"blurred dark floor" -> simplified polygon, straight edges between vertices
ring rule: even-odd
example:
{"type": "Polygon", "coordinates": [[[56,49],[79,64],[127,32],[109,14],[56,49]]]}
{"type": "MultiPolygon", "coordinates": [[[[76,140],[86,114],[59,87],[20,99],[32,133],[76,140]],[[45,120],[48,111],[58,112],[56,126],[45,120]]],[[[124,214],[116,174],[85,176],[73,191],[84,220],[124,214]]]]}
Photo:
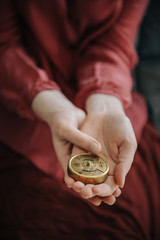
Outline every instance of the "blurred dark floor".
{"type": "Polygon", "coordinates": [[[136,76],[137,80],[136,85],[138,91],[142,93],[145,97],[147,101],[150,117],[153,121],[158,131],[160,132],[160,0],[151,0],[142,25],[139,35],[137,46],[138,51],[140,59],[140,62],[136,70],[136,76]]]}

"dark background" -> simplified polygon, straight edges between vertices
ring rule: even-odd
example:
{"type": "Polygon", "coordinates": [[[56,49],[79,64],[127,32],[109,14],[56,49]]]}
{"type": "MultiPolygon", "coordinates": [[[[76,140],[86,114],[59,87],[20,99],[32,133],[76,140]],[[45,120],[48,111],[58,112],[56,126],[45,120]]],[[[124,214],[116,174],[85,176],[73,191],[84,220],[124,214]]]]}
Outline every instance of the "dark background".
{"type": "Polygon", "coordinates": [[[137,43],[137,48],[140,60],[135,72],[136,74],[136,89],[140,92],[145,96],[147,103],[150,119],[154,122],[157,129],[160,133],[160,0],[151,0],[141,27],[137,43]]]}

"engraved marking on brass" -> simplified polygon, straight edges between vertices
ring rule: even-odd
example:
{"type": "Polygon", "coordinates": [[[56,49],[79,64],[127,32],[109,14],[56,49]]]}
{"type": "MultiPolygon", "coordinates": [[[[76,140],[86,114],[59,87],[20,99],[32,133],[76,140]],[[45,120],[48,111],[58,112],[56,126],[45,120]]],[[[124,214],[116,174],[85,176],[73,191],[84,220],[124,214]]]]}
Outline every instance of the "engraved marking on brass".
{"type": "Polygon", "coordinates": [[[102,159],[95,155],[88,153],[83,153],[73,156],[69,161],[68,170],[69,176],[70,176],[77,181],[81,181],[85,183],[85,184],[90,183],[95,184],[99,183],[104,182],[107,176],[107,174],[109,170],[109,166],[107,162],[103,159],[102,159]]]}

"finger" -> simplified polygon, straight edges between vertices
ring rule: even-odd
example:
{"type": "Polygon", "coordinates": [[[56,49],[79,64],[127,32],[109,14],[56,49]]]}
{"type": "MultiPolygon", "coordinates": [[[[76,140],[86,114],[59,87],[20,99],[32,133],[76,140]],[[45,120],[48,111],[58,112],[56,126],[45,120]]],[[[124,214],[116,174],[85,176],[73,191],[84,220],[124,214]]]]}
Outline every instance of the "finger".
{"type": "Polygon", "coordinates": [[[114,191],[113,196],[115,197],[119,197],[121,195],[121,191],[120,188],[118,188],[114,191]]]}
{"type": "Polygon", "coordinates": [[[72,187],[74,191],[79,192],[81,191],[84,186],[84,184],[82,182],[78,181],[74,183],[73,183],[72,187]]]}
{"type": "Polygon", "coordinates": [[[64,178],[65,184],[66,182],[67,187],[72,188],[72,186],[75,182],[74,179],[70,178],[67,174],[65,174],[64,178]]]}
{"type": "Polygon", "coordinates": [[[82,132],[75,127],[71,125],[67,125],[63,126],[63,132],[62,129],[60,135],[63,139],[67,140],[77,146],[89,152],[92,152],[94,154],[98,154],[101,150],[101,145],[97,140],[90,136],[85,133],[82,132]]]}
{"type": "Polygon", "coordinates": [[[116,200],[115,196],[111,195],[112,196],[109,196],[102,198],[102,201],[105,203],[109,205],[113,205],[116,201],[116,200]]]}
{"type": "Polygon", "coordinates": [[[118,197],[121,193],[121,191],[118,187],[113,194],[113,195],[100,198],[96,196],[90,199],[87,200],[91,202],[95,205],[98,206],[100,205],[102,201],[107,204],[109,205],[113,205],[116,201],[116,197],[118,197]]]}
{"type": "Polygon", "coordinates": [[[96,206],[98,206],[102,203],[102,199],[96,196],[94,197],[93,197],[87,200],[96,206]]]}
{"type": "Polygon", "coordinates": [[[123,187],[124,185],[126,176],[131,167],[133,160],[136,148],[136,147],[133,146],[135,145],[127,144],[128,143],[124,144],[120,147],[120,152],[118,156],[118,158],[117,165],[116,165],[114,174],[115,176],[115,180],[116,184],[120,187],[123,187]]]}
{"type": "Polygon", "coordinates": [[[114,179],[114,177],[112,176],[108,176],[107,180],[103,183],[102,184],[94,185],[92,189],[93,193],[93,195],[97,195],[103,197],[108,196],[113,194],[113,192],[119,187],[115,184],[114,179]]]}
{"type": "Polygon", "coordinates": [[[95,194],[93,194],[92,189],[94,185],[92,184],[86,184],[88,185],[83,185],[85,186],[81,189],[80,193],[81,197],[85,198],[86,199],[91,198],[95,196],[95,194]]]}
{"type": "Polygon", "coordinates": [[[119,152],[117,161],[117,165],[115,169],[115,180],[117,184],[119,187],[123,187],[124,185],[126,176],[131,167],[134,157],[135,152],[137,147],[137,143],[135,135],[133,131],[131,123],[129,119],[128,119],[126,127],[129,129],[127,138],[122,143],[119,147],[119,152]]]}

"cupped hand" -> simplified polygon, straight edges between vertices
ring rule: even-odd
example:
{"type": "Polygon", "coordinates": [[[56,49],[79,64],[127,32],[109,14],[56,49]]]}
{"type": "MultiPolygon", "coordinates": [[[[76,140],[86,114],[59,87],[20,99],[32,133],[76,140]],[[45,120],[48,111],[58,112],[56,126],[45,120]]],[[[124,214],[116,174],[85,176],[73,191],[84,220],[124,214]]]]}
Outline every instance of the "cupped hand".
{"type": "Polygon", "coordinates": [[[53,114],[52,121],[51,119],[50,125],[50,129],[51,129],[54,148],[58,159],[63,168],[65,175],[65,181],[68,186],[73,183],[73,179],[68,176],[67,168],[68,166],[68,162],[71,156],[72,152],[73,145],[74,145],[87,151],[89,151],[96,154],[101,151],[101,146],[93,137],[88,135],[85,133],[80,131],[79,129],[83,122],[85,118],[85,113],[81,110],[78,108],[74,107],[72,108],[62,109],[53,114]]]}
{"type": "Polygon", "coordinates": [[[73,179],[68,176],[67,169],[69,159],[71,155],[73,145],[74,145],[87,151],[97,154],[101,149],[101,145],[94,138],[79,130],[86,116],[85,112],[72,104],[61,92],[54,90],[53,91],[49,90],[49,91],[46,90],[39,93],[33,100],[32,104],[32,108],[35,114],[45,121],[49,126],[51,131],[53,142],[54,148],[58,159],[60,163],[63,168],[65,175],[65,181],[68,186],[74,183],[73,179]]]}
{"type": "MultiPolygon", "coordinates": [[[[104,159],[108,162],[110,168],[108,176],[105,182],[101,184],[95,185],[89,184],[85,185],[79,182],[75,182],[72,186],[73,189],[78,192],[82,197],[86,198],[97,206],[103,201],[108,204],[113,204],[115,201],[115,197],[119,196],[121,192],[119,187],[123,187],[125,182],[125,178],[131,166],[134,156],[136,148],[136,141],[134,133],[130,121],[125,114],[108,114],[102,111],[103,112],[92,112],[87,115],[83,124],[81,128],[81,131],[91,136],[99,141],[101,145],[102,149],[98,156],[104,159]]],[[[83,151],[75,146],[73,150],[72,154],[83,151]]]]}

